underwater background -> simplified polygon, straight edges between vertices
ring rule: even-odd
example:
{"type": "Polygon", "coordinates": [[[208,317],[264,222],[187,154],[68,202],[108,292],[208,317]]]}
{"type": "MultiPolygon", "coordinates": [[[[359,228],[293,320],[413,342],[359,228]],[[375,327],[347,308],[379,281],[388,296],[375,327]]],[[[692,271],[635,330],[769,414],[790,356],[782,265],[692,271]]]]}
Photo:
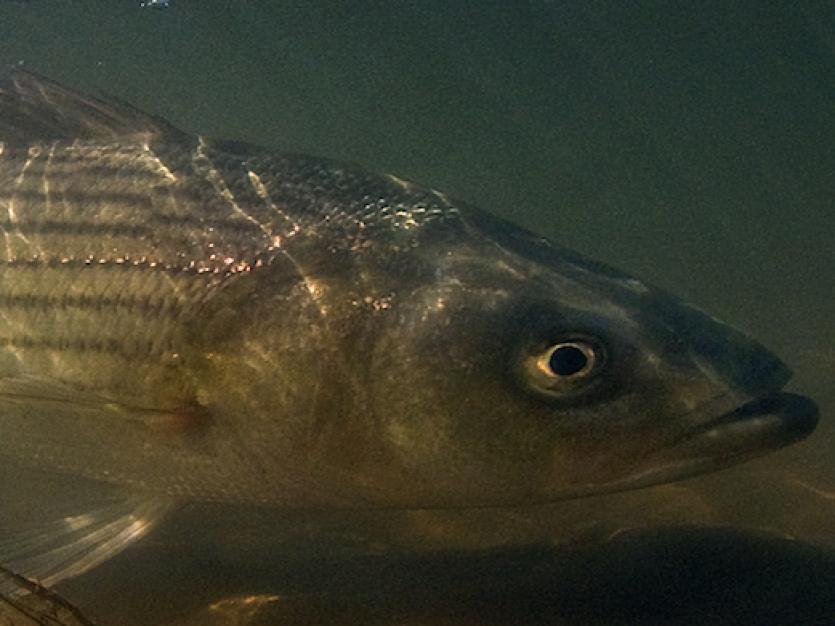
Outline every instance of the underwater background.
{"type": "Polygon", "coordinates": [[[83,91],[116,96],[192,132],[351,161],[443,190],[660,286],[749,333],[780,355],[796,371],[790,389],[813,397],[821,407],[821,425],[807,441],[762,459],[683,483],[529,509],[460,513],[356,514],[315,526],[299,514],[265,518],[258,530],[231,532],[225,545],[201,545],[194,527],[237,528],[239,518],[261,513],[217,508],[188,515],[99,569],[60,586],[59,592],[100,624],[835,624],[835,125],[835,8],[831,2],[485,1],[369,2],[236,0],[148,2],[129,0],[0,0],[0,66],[20,65],[83,91]],[[252,548],[247,533],[274,533],[275,553],[252,548]],[[350,534],[357,549],[333,548],[350,534]],[[223,598],[256,598],[246,605],[223,598]]]}

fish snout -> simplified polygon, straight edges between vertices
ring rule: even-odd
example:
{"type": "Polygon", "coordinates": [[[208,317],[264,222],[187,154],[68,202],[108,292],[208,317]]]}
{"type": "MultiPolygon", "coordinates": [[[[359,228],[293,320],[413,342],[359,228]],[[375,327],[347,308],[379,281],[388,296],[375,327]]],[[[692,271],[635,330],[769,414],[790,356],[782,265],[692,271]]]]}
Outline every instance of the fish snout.
{"type": "Polygon", "coordinates": [[[688,392],[698,389],[713,396],[687,415],[689,424],[672,448],[674,456],[695,468],[709,465],[713,469],[792,444],[805,438],[814,431],[818,420],[818,408],[813,401],[803,396],[782,391],[792,376],[792,371],[784,362],[762,344],[731,326],[691,306],[680,302],[665,294],[655,295],[651,306],[655,319],[668,333],[660,332],[672,363],[681,364],[683,373],[689,370],[693,387],[687,387],[688,392]]]}
{"type": "Polygon", "coordinates": [[[651,308],[657,319],[672,333],[678,346],[684,347],[692,359],[708,366],[727,387],[743,396],[756,397],[781,389],[792,377],[792,371],[782,360],[760,343],[744,333],[698,309],[664,294],[655,298],[651,308]]]}

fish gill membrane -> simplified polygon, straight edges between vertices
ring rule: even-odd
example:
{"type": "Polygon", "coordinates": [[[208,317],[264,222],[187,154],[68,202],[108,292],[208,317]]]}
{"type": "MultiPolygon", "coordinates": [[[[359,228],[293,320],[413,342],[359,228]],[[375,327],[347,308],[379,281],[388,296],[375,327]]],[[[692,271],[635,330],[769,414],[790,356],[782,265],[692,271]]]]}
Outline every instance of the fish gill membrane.
{"type": "Polygon", "coordinates": [[[182,503],[217,503],[287,510],[414,510],[531,505],[670,482],[726,467],[801,440],[815,429],[818,409],[810,399],[782,391],[792,372],[759,343],[662,291],[436,191],[338,162],[190,135],[126,104],[87,96],[27,72],[14,70],[0,84],[0,479],[0,565],[49,585],[89,570],[138,540],[182,503]],[[61,484],[38,499],[19,477],[34,470],[61,484]],[[72,485],[86,484],[82,498],[72,485]]]}

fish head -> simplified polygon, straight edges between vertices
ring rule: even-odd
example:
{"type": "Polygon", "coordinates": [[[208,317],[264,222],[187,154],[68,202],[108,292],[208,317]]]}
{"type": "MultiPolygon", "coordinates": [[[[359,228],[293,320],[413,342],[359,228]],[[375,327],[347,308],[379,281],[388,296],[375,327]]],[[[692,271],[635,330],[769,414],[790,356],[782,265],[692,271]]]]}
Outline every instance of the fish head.
{"type": "Polygon", "coordinates": [[[786,364],[753,339],[662,291],[480,211],[464,207],[453,234],[424,237],[412,252],[423,259],[421,277],[399,293],[397,307],[376,326],[370,362],[370,400],[398,469],[404,506],[479,506],[528,504],[643,487],[713,471],[801,440],[815,428],[818,410],[809,399],[780,391],[792,375],[786,364]]]}

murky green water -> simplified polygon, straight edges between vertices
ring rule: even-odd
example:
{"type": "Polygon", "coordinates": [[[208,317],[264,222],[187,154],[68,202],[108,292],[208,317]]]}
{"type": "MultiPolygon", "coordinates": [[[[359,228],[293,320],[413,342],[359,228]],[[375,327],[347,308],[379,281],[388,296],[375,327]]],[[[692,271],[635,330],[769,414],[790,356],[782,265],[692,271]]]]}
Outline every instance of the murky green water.
{"type": "Polygon", "coordinates": [[[60,590],[101,624],[248,623],[241,615],[262,606],[258,624],[452,624],[835,623],[835,437],[835,150],[835,15],[829,2],[780,3],[550,2],[299,2],[175,0],[168,9],[143,8],[133,1],[34,0],[0,3],[0,65],[22,65],[70,85],[119,97],[189,130],[352,161],[444,190],[672,291],[762,340],[796,370],[793,389],[817,399],[823,419],[810,440],[756,462],[671,486],[526,510],[455,513],[357,514],[324,521],[294,514],[260,519],[262,512],[216,509],[186,512],[164,531],[60,590]],[[225,598],[258,594],[262,604],[213,605],[225,598]],[[231,529],[223,545],[201,540],[212,528],[231,529]],[[598,540],[624,528],[608,545],[601,549],[598,540]],[[668,530],[680,524],[700,525],[699,531],[668,530]],[[263,550],[263,534],[270,536],[275,552],[263,550]],[[569,545],[557,555],[546,546],[569,545]]]}

